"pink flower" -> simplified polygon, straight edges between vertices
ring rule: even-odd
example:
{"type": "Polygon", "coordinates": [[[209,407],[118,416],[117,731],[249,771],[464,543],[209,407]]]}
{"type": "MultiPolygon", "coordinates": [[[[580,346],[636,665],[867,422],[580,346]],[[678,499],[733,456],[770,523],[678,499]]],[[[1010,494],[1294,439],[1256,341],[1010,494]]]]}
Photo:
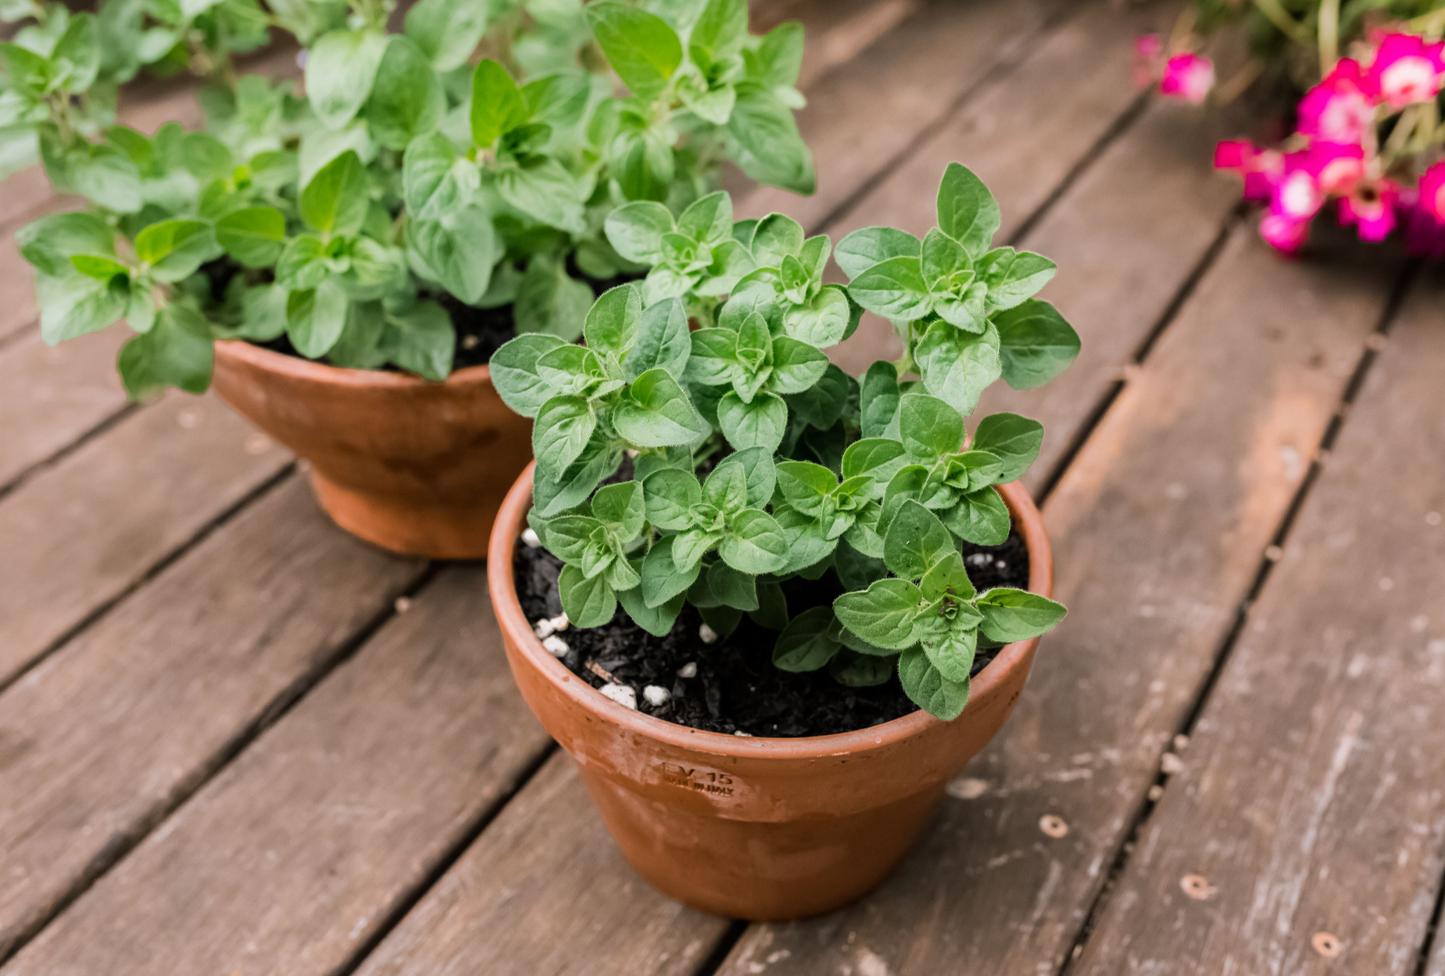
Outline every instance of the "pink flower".
{"type": "Polygon", "coordinates": [[[1302,98],[1297,108],[1297,131],[1332,143],[1347,144],[1360,144],[1373,123],[1374,107],[1358,62],[1347,58],[1340,60],[1328,75],[1302,98]]]}
{"type": "Polygon", "coordinates": [[[1270,207],[1270,213],[1294,221],[1308,221],[1318,212],[1325,200],[1325,192],[1319,182],[1319,174],[1323,168],[1322,159],[1307,151],[1287,153],[1284,160],[1284,174],[1275,185],[1270,207]]]}
{"type": "Polygon", "coordinates": [[[1445,72],[1445,41],[1426,45],[1422,38],[1411,34],[1395,33],[1383,37],[1365,80],[1365,90],[1377,94],[1396,112],[1413,103],[1433,100],[1440,91],[1442,76],[1445,72]]]}
{"type": "Polygon", "coordinates": [[[1305,244],[1308,236],[1309,219],[1299,220],[1271,212],[1265,214],[1260,225],[1260,233],[1264,240],[1276,249],[1289,254],[1296,252],[1305,244]]]}
{"type": "Polygon", "coordinates": [[[1160,84],[1160,94],[1200,105],[1205,100],[1215,81],[1214,66],[1210,60],[1194,54],[1179,54],[1170,58],[1166,64],[1160,84]]]}
{"type": "Polygon", "coordinates": [[[1251,202],[1263,202],[1272,199],[1275,187],[1284,173],[1284,154],[1276,150],[1258,148],[1248,141],[1222,141],[1216,147],[1214,163],[1216,169],[1236,171],[1244,178],[1243,200],[1251,202]]]}
{"type": "Polygon", "coordinates": [[[1413,255],[1435,258],[1445,258],[1445,224],[1422,205],[1417,192],[1409,188],[1403,188],[1400,193],[1400,217],[1403,222],[1406,252],[1413,255]]]}
{"type": "Polygon", "coordinates": [[[1162,53],[1162,44],[1158,35],[1150,34],[1137,37],[1135,43],[1135,54],[1132,66],[1132,78],[1134,86],[1141,89],[1149,87],[1158,76],[1159,61],[1162,53]]]}
{"type": "Polygon", "coordinates": [[[1398,184],[1386,178],[1375,180],[1360,180],[1348,195],[1339,199],[1338,218],[1340,225],[1356,225],[1360,239],[1369,242],[1379,242],[1385,240],[1396,226],[1397,208],[1400,192],[1398,184]]]}
{"type": "Polygon", "coordinates": [[[1357,144],[1345,144],[1316,141],[1308,149],[1316,167],[1316,177],[1321,189],[1328,195],[1348,194],[1364,174],[1364,149],[1357,144]]]}
{"type": "Polygon", "coordinates": [[[1439,222],[1445,223],[1445,162],[1441,162],[1429,167],[1420,180],[1418,190],[1418,205],[1427,214],[1439,222]]]}

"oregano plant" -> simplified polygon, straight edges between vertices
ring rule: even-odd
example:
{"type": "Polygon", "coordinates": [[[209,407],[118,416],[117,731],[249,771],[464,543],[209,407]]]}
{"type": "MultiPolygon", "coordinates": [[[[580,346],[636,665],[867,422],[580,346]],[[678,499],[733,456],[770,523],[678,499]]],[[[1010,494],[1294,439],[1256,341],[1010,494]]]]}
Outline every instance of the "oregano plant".
{"type": "Polygon", "coordinates": [[[659,204],[630,202],[607,216],[605,232],[618,253],[653,266],[644,280],[608,290],[589,308],[580,345],[544,334],[518,336],[492,357],[492,379],[509,406],[534,420],[534,504],[528,520],[544,546],[565,563],[559,578],[560,599],[573,627],[600,627],[620,610],[652,635],[667,635],[689,602],[713,631],[726,637],[746,616],[776,633],[772,662],[788,672],[828,670],[846,686],[877,685],[898,675],[909,698],[938,718],[954,719],[965,707],[976,652],[1045,633],[1065,615],[1062,605],[1012,587],[978,592],[970,580],[960,546],[1002,544],[1011,533],[1010,513],[995,486],[1018,479],[1037,457],[1044,433],[1040,423],[1004,412],[967,424],[985,388],[1000,378],[1017,389],[1037,387],[1062,371],[1078,355],[1078,336],[1051,305],[1033,297],[1056,270],[1045,257],[991,244],[1000,222],[997,203],[971,171],[950,164],[937,193],[938,226],[922,237],[875,226],[851,233],[836,246],[778,213],[757,221],[734,221],[729,196],[713,193],[676,212],[659,204]],[[865,308],[893,320],[906,350],[898,361],[875,363],[859,378],[846,375],[823,351],[853,333],[865,308]],[[830,256],[850,279],[846,286],[824,280],[830,256]]]}
{"type": "Polygon", "coordinates": [[[300,356],[355,368],[395,367],[441,381],[451,372],[457,336],[449,309],[510,307],[517,333],[578,338],[597,283],[638,276],[655,264],[651,297],[687,295],[705,270],[714,288],[725,288],[742,246],[724,247],[704,225],[668,227],[666,254],[614,244],[603,228],[608,214],[629,202],[657,220],[708,196],[726,159],[756,179],[804,193],[813,191],[813,163],[794,123],[803,29],[786,23],[759,37],[749,33],[747,0],[420,0],[407,11],[400,31],[389,30],[393,3],[377,0],[104,0],[95,15],[31,0],[6,0],[0,18],[25,24],[0,50],[0,176],[38,157],[56,188],[86,200],[85,210],[42,218],[19,233],[20,252],[35,266],[43,338],[52,344],[125,321],[135,333],[118,364],[135,397],[169,385],[198,392],[208,385],[214,337],[280,344],[300,356]],[[170,122],[150,136],[115,123],[116,88],[143,68],[187,67],[204,76],[205,131],[189,132],[170,122]],[[273,30],[290,31],[304,48],[304,98],[289,83],[236,75],[230,54],[262,45],[273,30]]]}

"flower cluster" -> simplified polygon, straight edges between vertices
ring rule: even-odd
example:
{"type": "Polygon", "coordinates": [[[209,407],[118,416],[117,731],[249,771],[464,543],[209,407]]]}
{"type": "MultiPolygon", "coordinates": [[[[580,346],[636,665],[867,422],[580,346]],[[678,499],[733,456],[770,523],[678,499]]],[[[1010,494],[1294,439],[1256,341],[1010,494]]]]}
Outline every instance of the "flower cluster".
{"type": "Polygon", "coordinates": [[[1285,151],[1260,149],[1247,142],[1223,142],[1216,150],[1215,167],[1240,173],[1246,179],[1245,198],[1268,204],[1259,228],[1268,243],[1285,252],[1296,252],[1307,240],[1310,221],[1333,199],[1339,224],[1356,227],[1360,239],[1377,243],[1388,237],[1404,217],[1413,229],[1407,242],[1415,251],[1437,251],[1445,212],[1438,189],[1445,180],[1445,163],[1429,167],[1413,193],[1409,185],[1414,144],[1434,142],[1435,105],[1445,73],[1445,42],[1428,43],[1413,34],[1395,33],[1384,36],[1375,50],[1366,52],[1366,62],[1344,57],[1299,101],[1296,130],[1285,151]]]}
{"type": "MultiPolygon", "coordinates": [[[[1308,10],[1300,21],[1273,19],[1270,26],[1290,41],[1316,38],[1323,76],[1297,99],[1294,132],[1279,148],[1258,146],[1249,141],[1223,141],[1216,147],[1214,167],[1239,174],[1244,180],[1243,199],[1265,206],[1259,229],[1267,242],[1284,253],[1295,253],[1307,242],[1311,223],[1321,211],[1332,207],[1340,225],[1354,227],[1361,240],[1379,242],[1401,229],[1410,253],[1445,256],[1445,162],[1440,161],[1445,135],[1437,103],[1445,80],[1445,42],[1433,38],[1445,24],[1445,11],[1431,10],[1414,20],[1374,26],[1340,19],[1339,5],[1321,1],[1308,10]],[[1358,31],[1348,57],[1335,57],[1343,29],[1358,31]]],[[[1219,94],[1211,61],[1197,53],[1168,53],[1157,36],[1141,37],[1136,46],[1136,84],[1157,81],[1162,95],[1196,104],[1219,94]]],[[[1240,77],[1246,82],[1268,71],[1270,59],[1283,63],[1287,52],[1265,49],[1240,77]]]]}

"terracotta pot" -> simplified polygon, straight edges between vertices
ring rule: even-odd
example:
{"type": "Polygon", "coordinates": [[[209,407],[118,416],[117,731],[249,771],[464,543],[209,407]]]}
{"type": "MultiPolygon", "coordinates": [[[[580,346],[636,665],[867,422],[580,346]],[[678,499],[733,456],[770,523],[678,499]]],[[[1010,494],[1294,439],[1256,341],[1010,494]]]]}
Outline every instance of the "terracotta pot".
{"type": "MultiPolygon", "coordinates": [[[[613,702],[577,677],[542,647],[520,607],[513,582],[513,550],[531,502],[532,471],[529,467],[503,502],[489,552],[489,587],[512,671],[529,706],[552,736],[574,757],[583,779],[624,856],[642,876],[666,894],[702,911],[748,920],[781,921],[826,912],[855,900],[887,877],[929,820],[947,785],[999,730],[1021,693],[1038,639],[1009,645],[973,680],[971,700],[960,718],[947,724],[921,711],[857,732],[808,738],[746,738],[699,731],[662,721],[613,702]]],[[[1030,590],[1052,593],[1052,559],[1042,520],[1026,491],[1017,483],[1000,489],[1030,550],[1030,590]]]]}
{"type": "Polygon", "coordinates": [[[217,341],[212,385],[220,396],[250,421],[311,464],[310,478],[321,505],[339,525],[361,538],[396,552],[448,559],[483,559],[497,508],[531,457],[531,422],[508,409],[493,388],[487,366],[463,367],[440,384],[397,372],[339,368],[271,351],[242,341],[217,341]]]}

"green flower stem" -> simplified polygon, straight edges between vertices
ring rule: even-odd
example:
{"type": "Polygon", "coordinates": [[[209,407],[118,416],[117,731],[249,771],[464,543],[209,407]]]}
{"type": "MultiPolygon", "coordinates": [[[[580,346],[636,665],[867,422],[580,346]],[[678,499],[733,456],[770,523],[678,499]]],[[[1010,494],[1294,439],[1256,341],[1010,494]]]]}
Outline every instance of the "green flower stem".
{"type": "Polygon", "coordinates": [[[1322,0],[1319,12],[1318,27],[1318,39],[1322,75],[1330,73],[1338,58],[1340,0],[1322,0]]]}
{"type": "Polygon", "coordinates": [[[1300,23],[1294,20],[1283,7],[1278,0],[1254,0],[1256,8],[1279,29],[1294,41],[1301,43],[1308,43],[1310,39],[1300,23]]]}

